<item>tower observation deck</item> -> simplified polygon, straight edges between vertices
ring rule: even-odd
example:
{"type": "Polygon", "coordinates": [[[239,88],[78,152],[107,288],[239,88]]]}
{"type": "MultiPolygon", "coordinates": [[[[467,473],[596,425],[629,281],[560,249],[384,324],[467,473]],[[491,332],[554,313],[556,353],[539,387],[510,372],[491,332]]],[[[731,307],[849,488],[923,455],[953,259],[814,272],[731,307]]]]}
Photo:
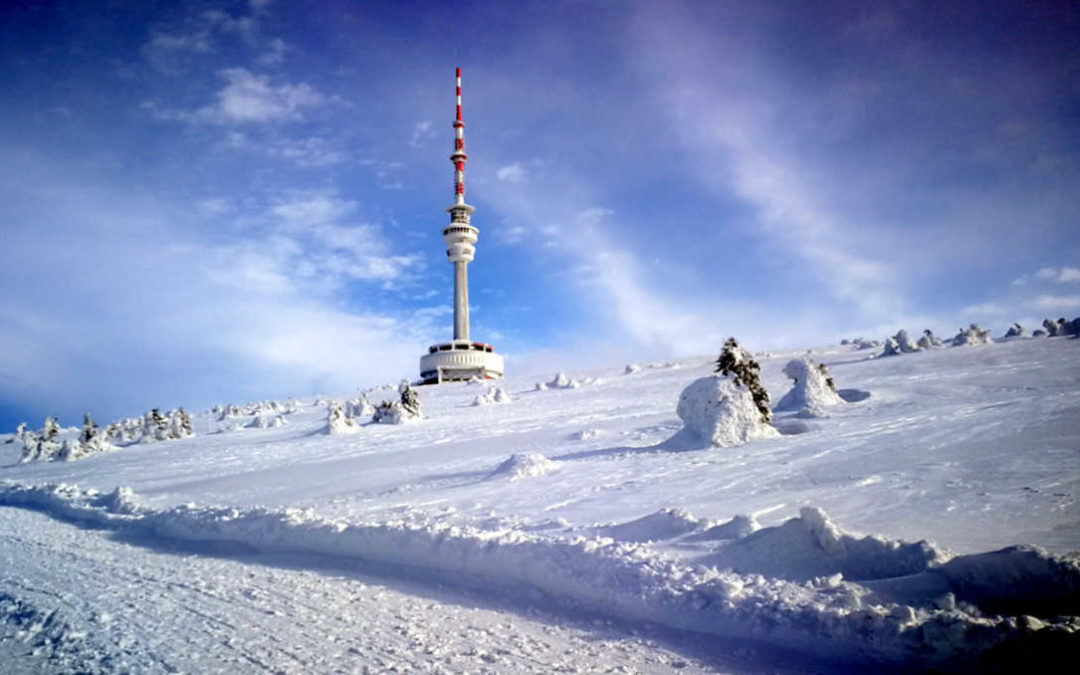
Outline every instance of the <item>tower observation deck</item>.
{"type": "Polygon", "coordinates": [[[454,268],[454,328],[452,341],[431,346],[420,362],[420,374],[425,383],[466,380],[476,377],[490,379],[503,377],[503,358],[495,353],[491,344],[470,341],[467,275],[467,264],[473,261],[479,232],[471,223],[471,216],[476,209],[465,202],[464,186],[465,166],[468,158],[465,149],[461,102],[461,76],[459,67],[456,71],[456,118],[453,124],[455,135],[453,152],[450,157],[455,169],[454,203],[445,209],[450,215],[450,224],[442,230],[443,240],[447,247],[447,256],[454,268]]]}

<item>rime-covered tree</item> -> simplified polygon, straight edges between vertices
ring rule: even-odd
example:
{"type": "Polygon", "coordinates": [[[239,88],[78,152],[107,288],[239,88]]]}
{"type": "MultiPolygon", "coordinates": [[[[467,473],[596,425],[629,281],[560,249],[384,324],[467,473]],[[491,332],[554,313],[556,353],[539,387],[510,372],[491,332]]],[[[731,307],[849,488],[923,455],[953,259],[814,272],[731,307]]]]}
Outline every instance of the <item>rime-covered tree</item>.
{"type": "Polygon", "coordinates": [[[715,373],[725,376],[731,376],[735,384],[742,386],[749,390],[752,395],[754,403],[760,414],[762,422],[768,424],[771,420],[771,412],[769,395],[760,382],[760,365],[748,355],[738,344],[734,337],[730,337],[725,343],[716,363],[715,373]]]}
{"type": "Polygon", "coordinates": [[[82,431],[79,438],[80,442],[86,444],[91,442],[98,434],[98,426],[92,419],[91,414],[89,411],[84,414],[84,421],[82,431]]]}
{"type": "Polygon", "coordinates": [[[404,412],[415,419],[421,417],[421,405],[419,396],[417,391],[410,386],[406,384],[405,388],[401,392],[401,405],[404,412]]]}

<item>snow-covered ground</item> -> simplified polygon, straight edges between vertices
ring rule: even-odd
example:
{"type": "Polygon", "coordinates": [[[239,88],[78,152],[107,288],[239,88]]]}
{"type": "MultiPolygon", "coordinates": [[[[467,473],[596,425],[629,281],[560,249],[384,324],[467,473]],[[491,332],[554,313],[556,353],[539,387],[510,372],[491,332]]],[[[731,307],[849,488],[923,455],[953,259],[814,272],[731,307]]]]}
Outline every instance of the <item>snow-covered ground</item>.
{"type": "MultiPolygon", "coordinates": [[[[367,425],[348,435],[325,435],[327,406],[304,399],[282,427],[252,428],[249,419],[196,415],[196,437],[128,447],[76,461],[17,464],[18,444],[0,444],[0,505],[30,508],[0,510],[5,559],[0,574],[0,656],[26,670],[115,669],[122,663],[138,669],[322,671],[372,669],[528,671],[833,669],[841,665],[986,667],[1074,646],[1080,625],[1080,565],[1068,554],[1080,547],[1080,340],[1044,337],[879,357],[847,347],[812,350],[811,359],[827,365],[845,402],[815,411],[777,411],[773,423],[783,434],[728,448],[706,447],[683,434],[674,409],[685,386],[712,371],[712,358],[569,374],[580,387],[537,389],[546,377],[511,377],[501,384],[509,403],[474,406],[487,385],[451,384],[419,389],[426,420],[403,425],[367,425]]],[[[782,368],[804,350],[761,356],[763,382],[776,402],[792,387],[782,368]]],[[[397,397],[396,387],[368,394],[372,402],[397,397]]]]}

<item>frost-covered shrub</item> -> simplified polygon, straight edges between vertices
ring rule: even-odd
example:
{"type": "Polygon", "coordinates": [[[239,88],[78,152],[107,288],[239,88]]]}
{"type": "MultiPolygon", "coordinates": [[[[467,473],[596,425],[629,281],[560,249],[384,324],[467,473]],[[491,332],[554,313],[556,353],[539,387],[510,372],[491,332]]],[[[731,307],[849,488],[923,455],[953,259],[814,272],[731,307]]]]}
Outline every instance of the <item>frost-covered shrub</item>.
{"type": "Polygon", "coordinates": [[[1045,331],[1041,329],[1037,329],[1032,332],[1032,337],[1046,337],[1047,335],[1046,331],[1045,331]]]}
{"type": "Polygon", "coordinates": [[[640,371],[642,367],[638,364],[627,364],[624,370],[624,374],[632,374],[640,371]]]}
{"type": "Polygon", "coordinates": [[[768,424],[771,419],[770,398],[760,381],[760,365],[743,351],[735,339],[731,336],[725,343],[716,363],[715,372],[725,376],[731,376],[735,384],[746,388],[749,392],[756,407],[760,414],[762,423],[768,424]]]}
{"type": "Polygon", "coordinates": [[[987,344],[991,342],[990,335],[990,331],[972,323],[968,329],[960,329],[959,333],[953,339],[953,346],[969,346],[987,344]]]}
{"type": "Polygon", "coordinates": [[[338,435],[354,433],[360,429],[353,417],[349,416],[343,408],[341,404],[335,401],[329,401],[328,406],[327,425],[325,429],[326,433],[332,435],[338,435]]]}
{"type": "Polygon", "coordinates": [[[1006,332],[1003,337],[1006,338],[1019,338],[1026,337],[1026,332],[1024,328],[1018,323],[1014,323],[1006,332]]]}
{"type": "Polygon", "coordinates": [[[919,348],[925,350],[944,347],[943,341],[930,330],[926,329],[920,338],[917,344],[919,348]]]}
{"type": "Polygon", "coordinates": [[[898,342],[894,337],[888,337],[884,342],[884,348],[881,356],[891,356],[901,354],[902,351],[898,342]]]}
{"type": "Polygon", "coordinates": [[[1080,317],[1079,317],[1071,321],[1064,321],[1061,326],[1060,333],[1061,335],[1070,336],[1076,336],[1080,335],[1080,317]]]}
{"type": "Polygon", "coordinates": [[[778,432],[766,422],[749,388],[736,382],[733,377],[715,375],[698,379],[684,389],[678,402],[677,413],[684,424],[686,430],[715,446],[726,447],[742,444],[754,439],[778,436],[778,432]]]}
{"type": "Polygon", "coordinates": [[[807,357],[803,357],[788,362],[783,369],[784,374],[794,381],[793,387],[775,406],[774,410],[799,410],[811,415],[820,415],[824,408],[842,403],[843,401],[836,392],[835,385],[823,364],[817,364],[807,357]]]}
{"type": "Polygon", "coordinates": [[[852,344],[859,350],[875,349],[882,346],[882,343],[878,341],[865,339],[860,337],[853,340],[852,344]]]}

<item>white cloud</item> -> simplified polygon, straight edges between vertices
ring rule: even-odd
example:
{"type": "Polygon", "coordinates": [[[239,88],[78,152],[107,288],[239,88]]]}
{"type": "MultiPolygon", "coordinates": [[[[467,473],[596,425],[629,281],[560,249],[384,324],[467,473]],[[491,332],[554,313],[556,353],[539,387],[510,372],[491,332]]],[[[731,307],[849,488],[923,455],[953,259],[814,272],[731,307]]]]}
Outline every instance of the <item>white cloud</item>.
{"type": "Polygon", "coordinates": [[[431,121],[419,121],[415,126],[411,137],[409,141],[409,146],[417,149],[425,147],[429,141],[433,139],[436,135],[431,121]]]}
{"type": "Polygon", "coordinates": [[[292,229],[297,229],[335,221],[348,215],[356,209],[357,203],[339,199],[328,191],[301,191],[293,193],[288,199],[280,200],[270,209],[270,213],[275,216],[292,229]]]}
{"type": "Polygon", "coordinates": [[[219,73],[227,82],[218,93],[216,103],[200,110],[198,114],[203,119],[219,122],[264,122],[301,119],[303,109],[323,106],[331,100],[306,83],[293,84],[289,83],[274,85],[267,76],[255,74],[243,68],[229,68],[219,73]]]}
{"type": "Polygon", "coordinates": [[[266,152],[272,157],[288,160],[300,167],[306,168],[327,166],[343,162],[346,158],[346,154],[334,146],[332,142],[325,138],[314,136],[312,137],[292,139],[288,138],[277,140],[265,145],[266,152]]]}
{"type": "Polygon", "coordinates": [[[285,61],[286,44],[281,38],[274,38],[269,41],[264,52],[257,57],[257,62],[261,65],[270,67],[280,65],[285,61]]]}
{"type": "Polygon", "coordinates": [[[1080,268],[1064,266],[1062,267],[1048,267],[1042,268],[1035,273],[1036,278],[1057,283],[1071,283],[1080,282],[1080,268]]]}
{"type": "Polygon", "coordinates": [[[526,176],[526,172],[521,163],[515,163],[498,168],[496,173],[497,179],[512,183],[518,183],[523,181],[526,176]]]}
{"type": "Polygon", "coordinates": [[[1055,295],[1040,295],[1034,301],[1034,305],[1041,309],[1055,311],[1071,310],[1080,308],[1080,295],[1065,296],[1055,295]]]}

